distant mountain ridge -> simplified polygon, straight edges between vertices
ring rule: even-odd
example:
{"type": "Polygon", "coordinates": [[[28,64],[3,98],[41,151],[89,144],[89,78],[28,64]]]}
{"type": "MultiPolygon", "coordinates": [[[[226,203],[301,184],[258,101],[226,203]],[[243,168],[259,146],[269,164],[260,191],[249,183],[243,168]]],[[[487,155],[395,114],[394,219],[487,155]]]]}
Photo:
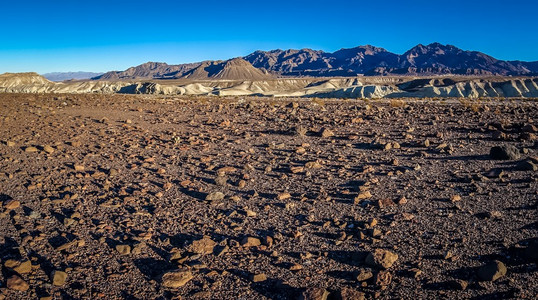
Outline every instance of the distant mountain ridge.
{"type": "Polygon", "coordinates": [[[59,81],[72,80],[79,80],[90,79],[94,77],[102,75],[104,73],[86,72],[80,71],[78,72],[54,72],[42,74],[42,76],[48,79],[49,80],[59,82],[59,81]]]}
{"type": "Polygon", "coordinates": [[[113,71],[94,78],[102,80],[121,79],[143,79],[192,78],[196,72],[196,79],[255,79],[266,78],[271,74],[276,77],[293,77],[308,76],[319,77],[350,76],[409,75],[420,76],[443,75],[478,75],[527,76],[538,75],[538,62],[508,61],[499,60],[480,52],[463,50],[451,45],[443,45],[438,42],[427,45],[420,44],[400,55],[392,53],[382,48],[369,45],[346,49],[342,49],[331,53],[313,49],[256,51],[244,57],[223,61],[210,61],[195,63],[175,65],[150,62],[122,71],[113,71]],[[216,72],[196,70],[200,68],[219,70],[216,72]],[[234,73],[222,70],[234,67],[234,73]],[[241,65],[237,65],[238,59],[242,60],[241,65]],[[235,59],[235,64],[227,64],[235,59]]]}
{"type": "Polygon", "coordinates": [[[92,79],[111,80],[123,79],[150,78],[178,78],[178,73],[180,78],[182,74],[183,74],[201,65],[203,63],[196,63],[176,65],[169,65],[165,63],[159,62],[148,62],[138,66],[129,68],[127,70],[119,72],[117,71],[108,72],[102,75],[98,76],[92,79]]]}

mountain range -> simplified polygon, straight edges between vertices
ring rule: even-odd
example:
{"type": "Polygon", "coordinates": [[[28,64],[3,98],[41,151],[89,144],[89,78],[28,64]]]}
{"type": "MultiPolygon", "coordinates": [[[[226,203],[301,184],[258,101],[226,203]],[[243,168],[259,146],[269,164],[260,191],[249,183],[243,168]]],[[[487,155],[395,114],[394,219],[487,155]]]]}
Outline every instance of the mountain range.
{"type": "Polygon", "coordinates": [[[256,51],[246,56],[223,61],[211,61],[174,65],[156,62],[150,62],[122,71],[111,71],[91,79],[98,80],[162,79],[190,79],[253,80],[266,79],[270,77],[330,77],[402,75],[419,76],[446,75],[490,75],[513,76],[531,76],[538,75],[538,62],[510,61],[499,60],[480,52],[463,50],[451,45],[443,45],[438,42],[427,45],[420,44],[400,55],[392,53],[382,48],[369,45],[329,52],[319,50],[305,49],[296,50],[292,49],[286,50],[256,51]]]}
{"type": "Polygon", "coordinates": [[[49,80],[58,82],[68,80],[83,80],[92,78],[98,76],[102,75],[103,73],[86,72],[81,71],[77,72],[58,72],[46,73],[42,76],[49,80]]]}

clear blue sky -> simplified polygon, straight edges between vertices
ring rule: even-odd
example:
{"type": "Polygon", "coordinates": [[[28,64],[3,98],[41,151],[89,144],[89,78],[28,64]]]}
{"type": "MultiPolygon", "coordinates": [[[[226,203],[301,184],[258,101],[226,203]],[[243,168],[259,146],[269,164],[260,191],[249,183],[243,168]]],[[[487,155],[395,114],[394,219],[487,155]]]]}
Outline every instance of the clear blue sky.
{"type": "Polygon", "coordinates": [[[259,49],[264,50],[294,48],[311,48],[329,51],[369,44],[381,47],[396,53],[402,53],[418,43],[427,44],[433,42],[452,44],[464,49],[481,51],[500,59],[538,61],[538,0],[509,0],[391,1],[342,1],[338,0],[322,1],[187,1],[116,1],[48,0],[31,1],[19,0],[15,1],[3,1],[0,16],[2,35],[0,39],[0,73],[30,71],[42,73],[54,71],[99,71],[120,70],[149,61],[161,61],[173,64],[242,56],[259,49]]]}

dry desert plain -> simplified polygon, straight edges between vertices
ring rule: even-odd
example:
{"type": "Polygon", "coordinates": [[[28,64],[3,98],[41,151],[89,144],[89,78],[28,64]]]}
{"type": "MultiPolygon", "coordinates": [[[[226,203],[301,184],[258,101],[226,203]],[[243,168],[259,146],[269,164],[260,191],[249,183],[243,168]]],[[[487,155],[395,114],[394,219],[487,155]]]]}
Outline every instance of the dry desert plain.
{"type": "Polygon", "coordinates": [[[0,101],[0,299],[421,299],[502,298],[535,299],[538,294],[537,243],[538,156],[537,141],[538,102],[534,100],[431,100],[351,100],[190,96],[1,94],[0,101]]]}

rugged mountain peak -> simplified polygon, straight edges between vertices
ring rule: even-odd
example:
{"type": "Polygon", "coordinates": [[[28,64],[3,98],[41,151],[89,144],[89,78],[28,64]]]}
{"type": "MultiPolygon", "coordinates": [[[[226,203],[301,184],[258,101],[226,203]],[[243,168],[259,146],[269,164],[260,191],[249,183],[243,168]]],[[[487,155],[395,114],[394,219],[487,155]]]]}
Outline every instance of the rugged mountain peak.
{"type": "Polygon", "coordinates": [[[225,61],[225,68],[228,67],[252,67],[252,66],[249,62],[242,58],[238,57],[239,58],[234,58],[227,61],[225,61]]]}
{"type": "Polygon", "coordinates": [[[209,79],[232,80],[260,80],[272,78],[272,76],[261,70],[255,67],[248,61],[242,58],[235,58],[225,61],[218,61],[210,62],[212,61],[205,62],[185,74],[182,78],[199,79],[209,79]]]}
{"type": "Polygon", "coordinates": [[[465,51],[457,47],[450,45],[445,45],[438,43],[433,43],[428,45],[424,45],[420,44],[410,49],[400,57],[399,68],[396,68],[392,71],[399,74],[424,74],[428,75],[439,74],[483,75],[522,75],[529,74],[528,68],[521,66],[514,65],[509,62],[500,61],[483,53],[474,51],[465,51]]]}
{"type": "Polygon", "coordinates": [[[370,55],[373,53],[387,52],[387,50],[383,48],[367,44],[368,45],[363,45],[350,49],[355,49],[359,50],[363,52],[371,52],[367,54],[370,55]]]}
{"type": "Polygon", "coordinates": [[[143,68],[152,68],[152,69],[164,66],[168,66],[168,64],[163,62],[151,62],[151,61],[142,64],[136,67],[143,68]]]}
{"type": "Polygon", "coordinates": [[[365,55],[374,55],[378,53],[386,52],[388,51],[383,48],[381,48],[370,45],[366,45],[357,47],[359,49],[363,51],[365,55]]]}
{"type": "Polygon", "coordinates": [[[131,71],[135,72],[139,72],[145,70],[157,70],[163,68],[165,68],[169,66],[167,63],[157,62],[147,62],[140,65],[133,67],[129,68],[126,70],[127,72],[131,70],[131,71]]]}
{"type": "Polygon", "coordinates": [[[364,46],[359,46],[352,48],[343,48],[333,53],[330,53],[330,55],[335,56],[347,56],[348,58],[355,55],[375,55],[379,53],[384,53],[389,52],[383,48],[376,47],[371,45],[362,45],[364,46]]]}
{"type": "Polygon", "coordinates": [[[419,44],[416,46],[407,51],[404,55],[430,54],[441,55],[448,53],[459,53],[466,52],[452,45],[444,45],[436,42],[427,45],[419,44]]]}

